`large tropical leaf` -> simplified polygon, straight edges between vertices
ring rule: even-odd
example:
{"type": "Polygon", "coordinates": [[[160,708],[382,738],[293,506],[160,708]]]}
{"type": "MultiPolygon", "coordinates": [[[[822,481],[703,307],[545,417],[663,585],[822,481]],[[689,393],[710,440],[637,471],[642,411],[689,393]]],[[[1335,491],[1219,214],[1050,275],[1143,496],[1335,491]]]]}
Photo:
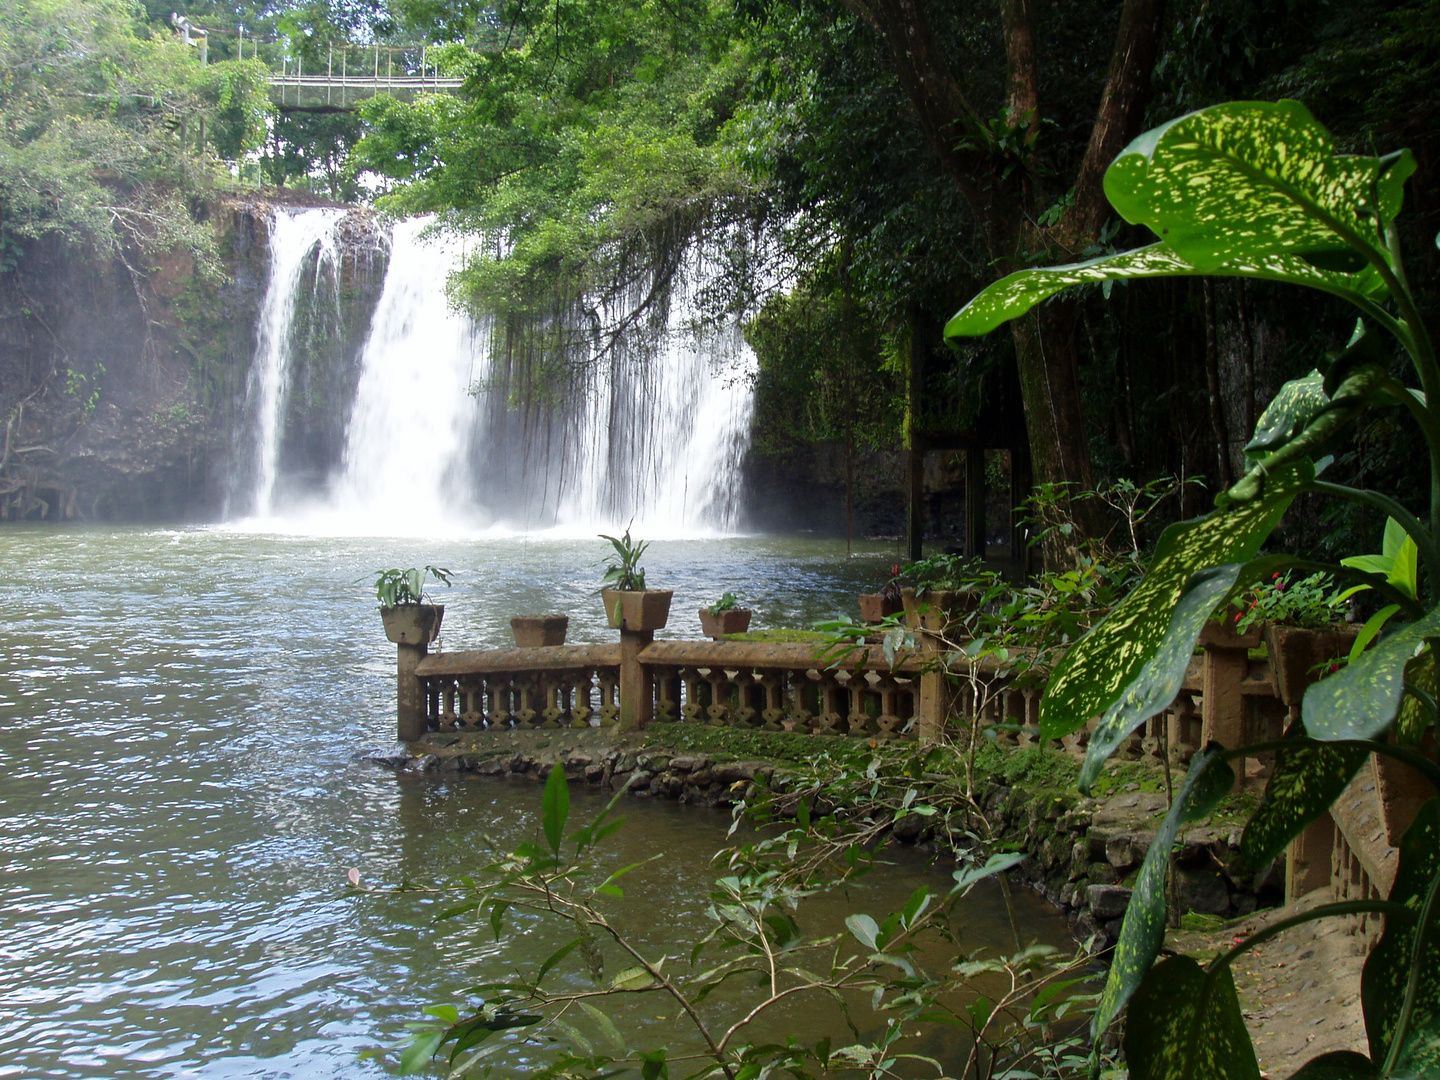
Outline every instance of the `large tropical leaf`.
{"type": "Polygon", "coordinates": [[[1376,1066],[1369,1058],[1352,1051],[1333,1051],[1310,1060],[1289,1080],[1377,1080],[1378,1074],[1376,1066]]]}
{"type": "Polygon", "coordinates": [[[1302,377],[1285,382],[1269,403],[1257,421],[1252,439],[1244,448],[1247,457],[1258,457],[1272,452],[1299,435],[1331,401],[1324,389],[1324,375],[1317,369],[1302,377]]]}
{"type": "MultiPolygon", "coordinates": [[[[1387,920],[1384,935],[1369,957],[1362,972],[1362,1004],[1372,1060],[1385,1061],[1411,980],[1416,934],[1422,935],[1413,1008],[1410,1020],[1410,1034],[1420,1036],[1419,1042],[1407,1037],[1405,1048],[1421,1058],[1427,1056],[1425,1033],[1434,1033],[1440,1026],[1440,919],[1434,910],[1426,926],[1414,921],[1387,920]]],[[[1440,799],[1431,799],[1423,805],[1401,841],[1398,869],[1389,899],[1419,910],[1436,874],[1440,872],[1440,799]]]]}
{"type": "Polygon", "coordinates": [[[1417,167],[1408,152],[1384,158],[1336,154],[1333,138],[1299,101],[1231,102],[1194,112],[1140,135],[1111,163],[1104,180],[1107,197],[1127,222],[1147,225],[1182,258],[1206,274],[1271,255],[1293,255],[1328,269],[1359,270],[1367,256],[1388,262],[1383,228],[1400,212],[1404,182],[1417,167]]]}
{"type": "Polygon", "coordinates": [[[1118,746],[1145,721],[1170,706],[1179,691],[1200,634],[1210,614],[1232,588],[1241,570],[1240,563],[1203,570],[1191,579],[1173,613],[1165,635],[1156,651],[1133,681],[1109,707],[1091,734],[1078,782],[1081,792],[1087,792],[1105,763],[1118,746]]]}
{"type": "MultiPolygon", "coordinates": [[[[997,281],[970,300],[946,325],[945,337],[979,336],[991,332],[1006,321],[1021,316],[1043,300],[1073,286],[1113,280],[1204,275],[1164,242],[1068,265],[1017,271],[997,281]]],[[[1211,276],[1239,276],[1314,287],[1356,302],[1363,299],[1362,282],[1357,275],[1324,270],[1298,256],[1277,254],[1210,271],[1211,276]]]]}
{"type": "Polygon", "coordinates": [[[1345,789],[1368,757],[1370,751],[1362,745],[1326,743],[1307,738],[1297,723],[1286,734],[1289,745],[1277,752],[1274,767],[1260,806],[1247,823],[1241,841],[1240,854],[1253,867],[1261,867],[1277,857],[1291,841],[1322,815],[1345,789]]]}
{"type": "Polygon", "coordinates": [[[1040,704],[1039,724],[1044,738],[1060,738],[1080,728],[1093,717],[1100,716],[1135,681],[1157,653],[1170,625],[1172,613],[1194,573],[1213,566],[1245,562],[1254,556],[1300,488],[1314,476],[1309,462],[1304,460],[1272,473],[1261,497],[1240,506],[1169,526],[1160,537],[1150,569],[1129,595],[1072,648],[1056,666],[1040,704]]]}
{"type": "Polygon", "coordinates": [[[1396,718],[1404,690],[1405,671],[1426,639],[1440,636],[1440,606],[1426,612],[1422,618],[1391,633],[1339,672],[1313,684],[1306,690],[1302,703],[1302,716],[1307,732],[1314,738],[1326,741],[1375,738],[1387,729],[1396,718]]]}
{"type": "Polygon", "coordinates": [[[1182,826],[1207,815],[1230,790],[1236,777],[1226,761],[1224,748],[1212,743],[1196,754],[1176,795],[1175,801],[1148,850],[1137,876],[1113,956],[1105,987],[1092,1019],[1091,1032],[1096,1043],[1142,983],[1164,941],[1166,916],[1164,885],[1170,852],[1182,826]]]}
{"type": "MultiPolygon", "coordinates": [[[[1302,458],[1318,458],[1327,444],[1367,406],[1388,380],[1388,374],[1380,364],[1367,363],[1351,370],[1337,388],[1333,396],[1326,396],[1321,388],[1322,404],[1311,412],[1316,403],[1310,393],[1312,376],[1295,381],[1308,389],[1296,392],[1304,395],[1286,403],[1294,423],[1303,423],[1303,429],[1291,435],[1257,460],[1255,465],[1227,491],[1216,497],[1216,505],[1221,507],[1254,499],[1263,491],[1270,474],[1279,467],[1302,458]]],[[[1278,430],[1285,422],[1277,417],[1275,425],[1278,430]]],[[[1245,449],[1252,458],[1254,442],[1245,449]]],[[[1267,417],[1275,406],[1266,409],[1267,417]]]]}
{"type": "MultiPolygon", "coordinates": [[[[1407,746],[1419,746],[1425,732],[1434,720],[1427,703],[1415,696],[1405,695],[1392,731],[1396,741],[1407,746]]],[[[1410,685],[1423,692],[1433,699],[1437,697],[1437,666],[1435,649],[1433,645],[1409,663],[1406,670],[1406,680],[1410,685]]]]}
{"type": "Polygon", "coordinates": [[[1229,965],[1223,964],[1208,973],[1189,956],[1173,956],[1152,968],[1131,1001],[1124,1044],[1131,1080],[1260,1080],[1260,1071],[1241,1011],[1229,965]]]}

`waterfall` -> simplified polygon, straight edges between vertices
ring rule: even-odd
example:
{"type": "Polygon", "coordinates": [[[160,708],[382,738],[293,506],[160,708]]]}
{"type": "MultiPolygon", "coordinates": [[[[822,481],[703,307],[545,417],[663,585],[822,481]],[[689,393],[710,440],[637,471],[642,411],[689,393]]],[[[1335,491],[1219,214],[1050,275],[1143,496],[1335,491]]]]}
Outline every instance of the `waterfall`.
{"type": "Polygon", "coordinates": [[[227,500],[227,518],[238,495],[243,506],[236,508],[262,518],[272,515],[283,431],[282,420],[289,390],[297,306],[308,267],[314,266],[308,283],[312,294],[320,287],[322,273],[328,273],[332,288],[336,282],[335,231],[345,212],[333,209],[308,209],[296,211],[277,210],[272,223],[269,242],[269,279],[259,315],[256,351],[247,382],[245,410],[249,438],[227,500]]]}
{"type": "Polygon", "coordinates": [[[463,255],[463,246],[450,235],[423,236],[431,218],[408,219],[395,225],[385,283],[361,357],[361,375],[346,435],[343,472],[332,494],[331,508],[355,528],[378,527],[422,531],[441,530],[472,522],[475,514],[466,459],[475,401],[470,391],[477,363],[483,365],[483,339],[471,319],[451,308],[445,287],[463,255]]]}
{"type": "MultiPolygon", "coordinates": [[[[597,350],[571,390],[545,402],[516,402],[490,354],[492,321],[463,314],[451,306],[445,285],[466,254],[463,239],[431,227],[432,218],[399,221],[393,229],[384,284],[360,355],[353,403],[345,430],[343,458],[324,490],[271,507],[280,462],[273,450],[257,481],[256,506],[281,514],[280,526],[324,533],[406,535],[539,533],[582,535],[632,528],[647,538],[733,533],[740,522],[740,470],[751,420],[750,356],[736,325],[698,333],[689,328],[707,271],[697,256],[670,300],[665,333],[647,345],[597,350]]],[[[266,320],[251,382],[283,398],[287,319],[296,307],[273,295],[280,286],[281,253],[275,251],[266,320]],[[264,374],[271,363],[281,374],[264,374]]],[[[267,429],[256,415],[254,438],[258,445],[283,446],[282,407],[272,407],[267,429]]],[[[291,292],[304,286],[297,269],[291,277],[291,292]]]]}

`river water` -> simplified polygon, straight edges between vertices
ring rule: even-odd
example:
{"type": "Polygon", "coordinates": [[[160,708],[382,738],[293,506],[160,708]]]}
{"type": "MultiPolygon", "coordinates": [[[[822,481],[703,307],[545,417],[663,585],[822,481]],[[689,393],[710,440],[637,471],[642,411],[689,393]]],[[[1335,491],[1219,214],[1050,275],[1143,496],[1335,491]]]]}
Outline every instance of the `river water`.
{"type": "MultiPolygon", "coordinates": [[[[449,649],[507,644],[509,615],[557,611],[571,615],[571,641],[610,640],[594,590],[606,546],[596,540],[313,538],[209,528],[170,530],[14,527],[0,531],[0,611],[6,644],[0,676],[0,1077],[356,1077],[385,1075],[381,1064],[357,1059],[360,1049],[392,1040],[423,1004],[451,1000],[463,985],[504,976],[516,961],[471,927],[433,921],[434,905],[414,896],[356,896],[345,889],[346,870],[359,867],[367,883],[452,882],[484,856],[534,834],[540,790],[536,786],[393,775],[353,756],[393,742],[393,649],[382,636],[368,583],[377,569],[433,562],[455,571],[455,586],[435,594],[446,606],[444,642],[449,649]]],[[[851,609],[854,593],[879,581],[889,550],[847,560],[834,542],[743,538],[656,543],[645,559],[651,585],[676,589],[670,636],[696,636],[696,608],[733,589],[755,608],[757,626],[797,626],[851,609]]],[[[729,820],[717,811],[637,802],[617,840],[622,854],[665,852],[665,860],[629,889],[647,924],[681,936],[695,926],[729,820]]],[[[841,902],[883,917],[922,881],[943,889],[949,875],[909,857],[841,902]]],[[[966,939],[1006,947],[1012,930],[994,891],[970,905],[966,939]]],[[[1015,894],[1025,932],[1059,944],[1064,924],[1028,893],[1015,894]]],[[[577,791],[576,815],[594,807],[577,791]]]]}

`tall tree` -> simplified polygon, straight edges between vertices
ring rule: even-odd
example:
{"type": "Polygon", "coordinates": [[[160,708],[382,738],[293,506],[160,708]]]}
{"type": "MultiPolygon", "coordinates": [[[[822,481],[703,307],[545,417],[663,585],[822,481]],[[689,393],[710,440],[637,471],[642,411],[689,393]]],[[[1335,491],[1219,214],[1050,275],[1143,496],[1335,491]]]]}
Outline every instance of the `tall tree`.
{"type": "MultiPolygon", "coordinates": [[[[1003,104],[998,114],[987,117],[979,107],[974,77],[950,61],[939,46],[924,0],[844,0],[846,6],[869,25],[886,47],[929,146],[960,189],[973,214],[996,277],[1029,264],[1038,255],[1061,259],[1077,258],[1096,241],[1111,213],[1100,185],[1105,167],[1141,128],[1165,18],[1166,0],[1122,0],[1104,85],[1093,114],[1086,148],[1072,174],[1072,184],[1057,212],[1048,213],[1036,149],[1043,129],[1040,18],[1036,0],[1001,0],[999,7],[1004,63],[1003,104]]],[[[1034,468],[1038,481],[1070,481],[1089,488],[1094,482],[1080,392],[1077,314],[1073,303],[1062,299],[1010,324],[1034,468]]]]}

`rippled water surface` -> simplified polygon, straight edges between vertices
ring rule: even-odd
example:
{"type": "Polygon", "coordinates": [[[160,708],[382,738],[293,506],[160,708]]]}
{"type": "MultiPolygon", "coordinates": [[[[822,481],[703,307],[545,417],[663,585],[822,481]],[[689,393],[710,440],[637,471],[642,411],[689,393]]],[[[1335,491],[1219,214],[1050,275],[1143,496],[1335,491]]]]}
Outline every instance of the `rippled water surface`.
{"type": "MultiPolygon", "coordinates": [[[[357,1059],[360,1049],[389,1039],[427,1003],[449,999],[459,986],[504,974],[515,958],[500,957],[488,935],[433,920],[434,906],[416,897],[354,897],[343,889],[346,869],[359,866],[368,882],[451,881],[491,848],[506,848],[534,829],[539,791],[528,785],[394,776],[352,756],[393,741],[393,652],[380,631],[367,581],[378,568],[436,562],[456,572],[456,587],[441,590],[447,648],[505,645],[510,614],[557,611],[571,615],[570,641],[610,641],[594,589],[604,551],[599,541],[318,539],[200,529],[169,531],[24,528],[0,529],[0,608],[5,644],[0,690],[0,1077],[352,1077],[384,1075],[382,1065],[357,1059]]],[[[847,560],[837,544],[801,540],[737,539],[656,543],[645,560],[651,583],[676,589],[670,636],[697,635],[696,608],[732,588],[756,609],[757,626],[797,625],[850,609],[855,591],[878,581],[887,551],[847,560]]],[[[650,929],[698,926],[713,851],[723,845],[729,818],[711,810],[637,803],[617,841],[623,855],[667,854],[629,890],[650,929]]],[[[880,913],[922,881],[947,880],[916,860],[884,873],[846,904],[880,913]]],[[[993,895],[975,905],[968,934],[1004,939],[1010,926],[993,895]]],[[[1027,929],[1058,942],[1063,927],[1030,896],[1017,895],[1027,929]]],[[[577,791],[576,814],[594,807],[577,791]]]]}

